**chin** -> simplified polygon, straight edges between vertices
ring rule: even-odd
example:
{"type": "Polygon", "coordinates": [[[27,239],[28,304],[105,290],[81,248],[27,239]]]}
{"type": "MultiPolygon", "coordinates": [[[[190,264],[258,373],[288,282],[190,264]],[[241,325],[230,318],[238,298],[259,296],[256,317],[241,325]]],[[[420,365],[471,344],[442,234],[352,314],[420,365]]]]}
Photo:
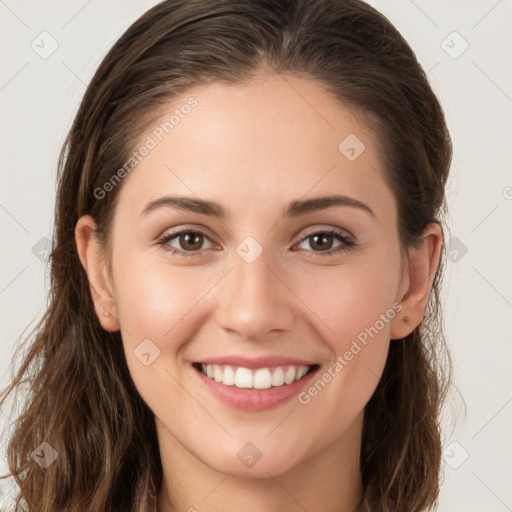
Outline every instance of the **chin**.
{"type": "Polygon", "coordinates": [[[297,450],[277,451],[279,447],[265,446],[261,442],[258,449],[258,443],[240,443],[236,442],[237,447],[235,451],[235,455],[233,458],[233,450],[229,449],[219,453],[212,461],[212,454],[210,453],[207,460],[203,459],[203,461],[215,470],[225,474],[229,474],[234,477],[245,478],[269,478],[270,475],[275,476],[288,472],[296,466],[301,463],[301,459],[297,457],[297,450]]]}

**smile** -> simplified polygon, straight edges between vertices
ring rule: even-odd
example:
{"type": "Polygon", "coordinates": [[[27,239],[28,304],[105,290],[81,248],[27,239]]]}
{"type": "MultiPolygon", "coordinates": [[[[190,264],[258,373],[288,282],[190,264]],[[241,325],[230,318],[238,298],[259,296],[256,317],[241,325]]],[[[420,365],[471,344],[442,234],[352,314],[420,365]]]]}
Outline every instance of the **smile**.
{"type": "Polygon", "coordinates": [[[218,363],[209,362],[201,363],[197,362],[192,364],[195,373],[198,377],[204,390],[222,403],[236,409],[247,411],[261,411],[274,408],[289,401],[303,390],[313,378],[319,368],[318,364],[307,365],[303,364],[287,364],[283,362],[279,365],[269,361],[266,366],[258,364],[254,361],[246,362],[246,366],[239,366],[235,364],[223,364],[219,361],[218,363]]]}
{"type": "Polygon", "coordinates": [[[237,388],[254,389],[260,390],[289,385],[303,377],[311,371],[314,366],[298,365],[258,368],[260,369],[251,369],[243,367],[234,367],[230,365],[204,364],[200,364],[200,371],[209,378],[214,380],[227,386],[236,386],[237,388]]]}

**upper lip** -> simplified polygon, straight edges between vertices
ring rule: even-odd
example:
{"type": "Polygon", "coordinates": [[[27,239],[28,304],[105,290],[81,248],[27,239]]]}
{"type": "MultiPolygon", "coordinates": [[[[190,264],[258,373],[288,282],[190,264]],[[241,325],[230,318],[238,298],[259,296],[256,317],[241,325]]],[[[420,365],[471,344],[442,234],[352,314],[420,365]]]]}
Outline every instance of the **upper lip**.
{"type": "Polygon", "coordinates": [[[203,359],[196,362],[202,364],[228,365],[253,369],[282,366],[312,366],[318,363],[316,363],[300,359],[283,356],[267,356],[255,358],[244,357],[242,356],[227,355],[203,359]]]}

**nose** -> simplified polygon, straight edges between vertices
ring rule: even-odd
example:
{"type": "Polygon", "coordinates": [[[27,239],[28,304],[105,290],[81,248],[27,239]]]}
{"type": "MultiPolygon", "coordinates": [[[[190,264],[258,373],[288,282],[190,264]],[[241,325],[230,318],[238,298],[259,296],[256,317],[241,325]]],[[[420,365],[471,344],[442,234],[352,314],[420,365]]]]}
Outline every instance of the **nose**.
{"type": "Polygon", "coordinates": [[[217,291],[218,295],[218,306],[216,310],[217,321],[221,327],[232,334],[236,333],[240,338],[250,341],[260,341],[267,340],[271,334],[278,335],[291,330],[296,318],[295,309],[297,302],[283,272],[277,264],[273,264],[264,252],[254,261],[249,263],[235,254],[233,260],[233,267],[229,274],[217,291]]]}

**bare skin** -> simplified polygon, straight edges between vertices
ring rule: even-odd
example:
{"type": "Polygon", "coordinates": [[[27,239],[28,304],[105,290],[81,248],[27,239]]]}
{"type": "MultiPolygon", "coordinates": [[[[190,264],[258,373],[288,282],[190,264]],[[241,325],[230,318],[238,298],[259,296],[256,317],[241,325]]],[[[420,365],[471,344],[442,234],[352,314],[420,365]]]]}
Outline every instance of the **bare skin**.
{"type": "Polygon", "coordinates": [[[87,271],[98,317],[105,330],[121,330],[128,366],[139,393],[155,414],[164,474],[158,500],[159,512],[216,511],[354,512],[362,497],[359,453],[361,444],[363,409],[379,382],[390,343],[409,334],[421,321],[440,254],[442,234],[437,224],[428,225],[421,248],[409,251],[409,261],[402,265],[397,227],[396,198],[383,179],[383,167],[372,136],[354,114],[333,99],[316,82],[302,78],[263,73],[246,85],[211,84],[206,88],[196,88],[173,100],[165,119],[191,96],[199,103],[124,179],[113,223],[110,265],[94,241],[94,219],[84,215],[76,225],[76,241],[82,264],[87,271]],[[318,379],[331,368],[331,380],[305,404],[295,397],[271,409],[256,412],[237,409],[222,402],[206,389],[192,363],[211,357],[242,354],[251,357],[275,355],[299,358],[319,364],[318,379]],[[173,194],[217,202],[230,213],[223,219],[166,205],[143,215],[149,202],[173,194]],[[363,207],[336,205],[292,216],[283,216],[290,202],[334,195],[343,195],[364,203],[373,213],[363,207]],[[383,327],[332,378],[333,366],[365,329],[383,323],[383,327]],[[351,133],[365,144],[365,150],[352,162],[337,147],[351,133]],[[133,351],[147,338],[161,351],[149,366],[142,364],[133,351]],[[179,234],[163,246],[157,242],[164,234],[186,229],[204,233],[192,249],[179,234]],[[263,251],[250,264],[235,250],[250,235],[263,251]],[[249,468],[236,455],[249,442],[261,453],[261,458],[249,468]],[[356,243],[350,248],[335,235],[324,234],[322,246],[315,245],[312,235],[324,232],[330,228],[356,243]],[[387,320],[376,324],[383,313],[387,320]]]}

